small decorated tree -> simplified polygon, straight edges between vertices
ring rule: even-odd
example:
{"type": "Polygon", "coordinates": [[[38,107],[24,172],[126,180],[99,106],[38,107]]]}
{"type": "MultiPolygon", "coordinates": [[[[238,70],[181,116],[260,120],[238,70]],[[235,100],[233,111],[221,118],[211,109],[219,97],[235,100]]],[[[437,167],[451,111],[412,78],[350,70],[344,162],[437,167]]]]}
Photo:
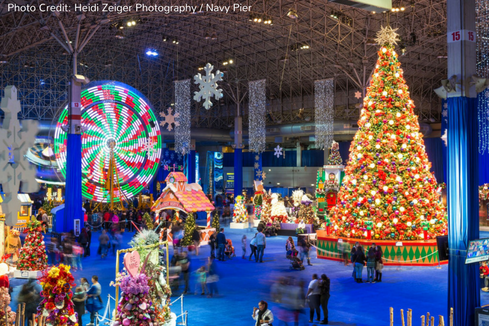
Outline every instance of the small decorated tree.
{"type": "Polygon", "coordinates": [[[71,288],[75,286],[73,277],[70,271],[70,267],[62,264],[53,267],[48,271],[43,271],[43,274],[39,280],[43,289],[41,294],[44,298],[38,308],[37,320],[38,324],[41,315],[45,321],[45,325],[82,326],[77,323],[77,316],[74,310],[74,305],[72,301],[73,294],[71,288]]]}
{"type": "Polygon", "coordinates": [[[13,325],[14,320],[15,322],[16,313],[12,311],[9,306],[11,299],[9,292],[9,279],[7,275],[2,275],[0,278],[0,307],[3,307],[0,310],[0,326],[13,325]]]}
{"type": "Polygon", "coordinates": [[[211,227],[214,228],[215,228],[216,231],[220,230],[220,227],[219,214],[217,210],[215,210],[214,217],[213,215],[211,227]]]}
{"type": "Polygon", "coordinates": [[[299,215],[298,217],[299,221],[302,221],[307,224],[312,224],[312,225],[316,224],[316,215],[313,209],[312,204],[313,202],[311,198],[310,199],[308,195],[303,195],[300,206],[299,215]]]}
{"type": "Polygon", "coordinates": [[[339,145],[337,142],[333,141],[331,151],[328,160],[328,165],[341,165],[342,163],[342,159],[339,150],[339,145]]]}
{"type": "Polygon", "coordinates": [[[181,241],[181,245],[184,246],[188,246],[192,244],[192,236],[196,226],[194,215],[191,213],[189,213],[186,219],[185,223],[184,236],[181,241]]]}
{"type": "Polygon", "coordinates": [[[27,223],[27,228],[23,231],[28,233],[27,237],[26,235],[24,246],[20,249],[20,255],[17,268],[20,270],[35,271],[39,271],[43,270],[47,268],[47,256],[46,251],[45,244],[43,240],[42,229],[41,223],[36,220],[27,223]]]}
{"type": "Polygon", "coordinates": [[[143,221],[145,224],[147,229],[152,230],[154,228],[154,224],[153,220],[148,212],[146,212],[143,216],[143,221]]]}
{"type": "Polygon", "coordinates": [[[235,202],[234,210],[233,215],[233,222],[236,223],[244,223],[248,221],[248,214],[245,205],[243,196],[237,196],[235,202]]]}

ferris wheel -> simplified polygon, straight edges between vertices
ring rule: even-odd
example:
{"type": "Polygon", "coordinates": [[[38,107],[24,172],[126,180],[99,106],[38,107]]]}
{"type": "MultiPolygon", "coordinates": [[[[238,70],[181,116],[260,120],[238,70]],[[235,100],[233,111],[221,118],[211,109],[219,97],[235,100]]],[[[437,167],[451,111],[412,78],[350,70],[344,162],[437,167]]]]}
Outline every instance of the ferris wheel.
{"type": "MultiPolygon", "coordinates": [[[[81,92],[81,123],[84,130],[81,137],[82,145],[82,192],[85,199],[102,203],[119,203],[125,199],[129,199],[135,196],[147,186],[155,175],[160,162],[162,146],[162,139],[158,121],[149,103],[140,92],[122,83],[110,81],[93,83],[81,92]]],[[[62,175],[66,178],[67,141],[68,107],[65,107],[61,112],[56,125],[54,137],[54,150],[57,163],[62,175]]]]}

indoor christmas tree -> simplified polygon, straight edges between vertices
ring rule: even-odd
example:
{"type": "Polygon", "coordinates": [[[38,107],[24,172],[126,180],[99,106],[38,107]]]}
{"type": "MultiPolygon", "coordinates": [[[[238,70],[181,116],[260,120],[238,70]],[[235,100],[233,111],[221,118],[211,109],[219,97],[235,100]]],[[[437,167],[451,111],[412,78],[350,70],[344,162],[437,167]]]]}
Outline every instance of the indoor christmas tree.
{"type": "Polygon", "coordinates": [[[219,214],[217,210],[215,210],[214,217],[213,215],[211,227],[214,228],[218,232],[220,229],[220,221],[219,214]]]}
{"type": "Polygon", "coordinates": [[[44,297],[38,308],[37,318],[39,323],[39,317],[43,316],[45,321],[45,325],[53,325],[79,326],[72,299],[73,294],[71,288],[75,286],[73,277],[70,271],[70,267],[62,264],[55,266],[48,271],[44,271],[43,274],[39,280],[43,290],[40,295],[44,297]]]}
{"type": "Polygon", "coordinates": [[[338,236],[392,240],[410,240],[431,239],[438,235],[447,234],[446,212],[444,207],[438,200],[436,190],[436,181],[430,170],[431,166],[426,153],[422,135],[419,131],[418,117],[414,112],[414,104],[410,97],[394,47],[398,35],[389,27],[385,27],[377,34],[377,42],[381,47],[378,53],[378,60],[366,95],[358,124],[359,128],[351,144],[349,161],[345,169],[345,177],[339,193],[339,202],[332,210],[331,214],[334,231],[338,236]],[[429,224],[427,232],[423,232],[422,224],[429,224]]]}
{"type": "Polygon", "coordinates": [[[147,229],[152,230],[154,227],[154,223],[152,219],[150,214],[147,211],[143,216],[143,221],[145,224],[147,229]]]}
{"type": "Polygon", "coordinates": [[[233,222],[236,223],[243,223],[248,222],[248,214],[245,205],[244,201],[244,197],[240,195],[236,197],[234,208],[233,217],[233,222]]]}
{"type": "Polygon", "coordinates": [[[328,165],[342,165],[342,159],[339,150],[339,144],[333,140],[331,151],[328,160],[328,165]]]}
{"type": "Polygon", "coordinates": [[[181,245],[184,246],[188,246],[192,244],[193,243],[192,236],[194,231],[196,227],[195,219],[192,213],[189,213],[186,219],[185,223],[184,236],[181,241],[181,245]]]}
{"type": "Polygon", "coordinates": [[[47,257],[45,245],[43,239],[41,222],[35,220],[27,223],[27,228],[23,231],[29,234],[26,236],[24,245],[21,249],[18,263],[17,268],[20,270],[35,271],[39,271],[43,270],[47,268],[47,257]]]}

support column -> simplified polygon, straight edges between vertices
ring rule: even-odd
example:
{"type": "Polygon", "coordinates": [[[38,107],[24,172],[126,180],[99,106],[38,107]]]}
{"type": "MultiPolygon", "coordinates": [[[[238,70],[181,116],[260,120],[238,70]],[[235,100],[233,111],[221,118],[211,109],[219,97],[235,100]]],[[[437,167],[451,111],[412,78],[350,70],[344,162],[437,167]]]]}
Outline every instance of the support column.
{"type": "Polygon", "coordinates": [[[195,183],[196,181],[196,164],[195,166],[196,159],[196,149],[195,140],[191,140],[190,150],[187,156],[187,179],[189,184],[191,183],[195,183]]]}
{"type": "Polygon", "coordinates": [[[298,142],[296,144],[296,165],[297,167],[301,167],[302,165],[302,151],[301,144],[302,143],[298,142]]]}
{"type": "Polygon", "coordinates": [[[263,179],[262,175],[263,171],[262,160],[262,153],[254,153],[254,180],[258,181],[262,181],[263,179]]]}
{"type": "Polygon", "coordinates": [[[480,306],[479,273],[478,264],[465,264],[466,251],[469,241],[479,238],[478,191],[478,135],[477,106],[475,85],[470,84],[471,77],[476,74],[475,11],[475,0],[448,0],[447,5],[448,75],[450,81],[448,90],[448,145],[447,150],[448,186],[449,260],[448,314],[452,306],[454,310],[454,325],[467,326],[474,325],[474,309],[480,306]]]}
{"type": "Polygon", "coordinates": [[[68,125],[67,146],[66,177],[65,208],[62,220],[57,219],[56,224],[56,232],[68,232],[75,229],[75,222],[77,219],[81,226],[83,222],[82,199],[82,169],[81,165],[82,157],[81,132],[81,83],[76,81],[73,76],[70,84],[69,97],[70,102],[69,105],[68,125]]]}
{"type": "Polygon", "coordinates": [[[235,198],[242,194],[243,182],[243,172],[242,165],[243,167],[242,146],[242,118],[243,117],[239,116],[235,118],[235,138],[234,161],[234,194],[235,198]]]}

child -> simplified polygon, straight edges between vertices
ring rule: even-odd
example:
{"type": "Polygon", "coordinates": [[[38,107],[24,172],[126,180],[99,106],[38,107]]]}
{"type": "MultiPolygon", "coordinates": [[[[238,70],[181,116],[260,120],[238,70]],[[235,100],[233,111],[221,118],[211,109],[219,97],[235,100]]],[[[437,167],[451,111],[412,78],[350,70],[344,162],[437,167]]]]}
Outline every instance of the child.
{"type": "Polygon", "coordinates": [[[242,258],[245,259],[246,253],[247,242],[247,238],[246,235],[243,235],[241,242],[242,240],[242,258]]]}
{"type": "MultiPolygon", "coordinates": [[[[200,283],[202,292],[201,291],[201,295],[205,295],[206,291],[206,273],[205,266],[201,266],[196,272],[195,270],[196,278],[196,286],[199,282],[200,283]]],[[[197,294],[197,291],[194,292],[197,294]]],[[[196,287],[197,289],[197,286],[196,287]]]]}

